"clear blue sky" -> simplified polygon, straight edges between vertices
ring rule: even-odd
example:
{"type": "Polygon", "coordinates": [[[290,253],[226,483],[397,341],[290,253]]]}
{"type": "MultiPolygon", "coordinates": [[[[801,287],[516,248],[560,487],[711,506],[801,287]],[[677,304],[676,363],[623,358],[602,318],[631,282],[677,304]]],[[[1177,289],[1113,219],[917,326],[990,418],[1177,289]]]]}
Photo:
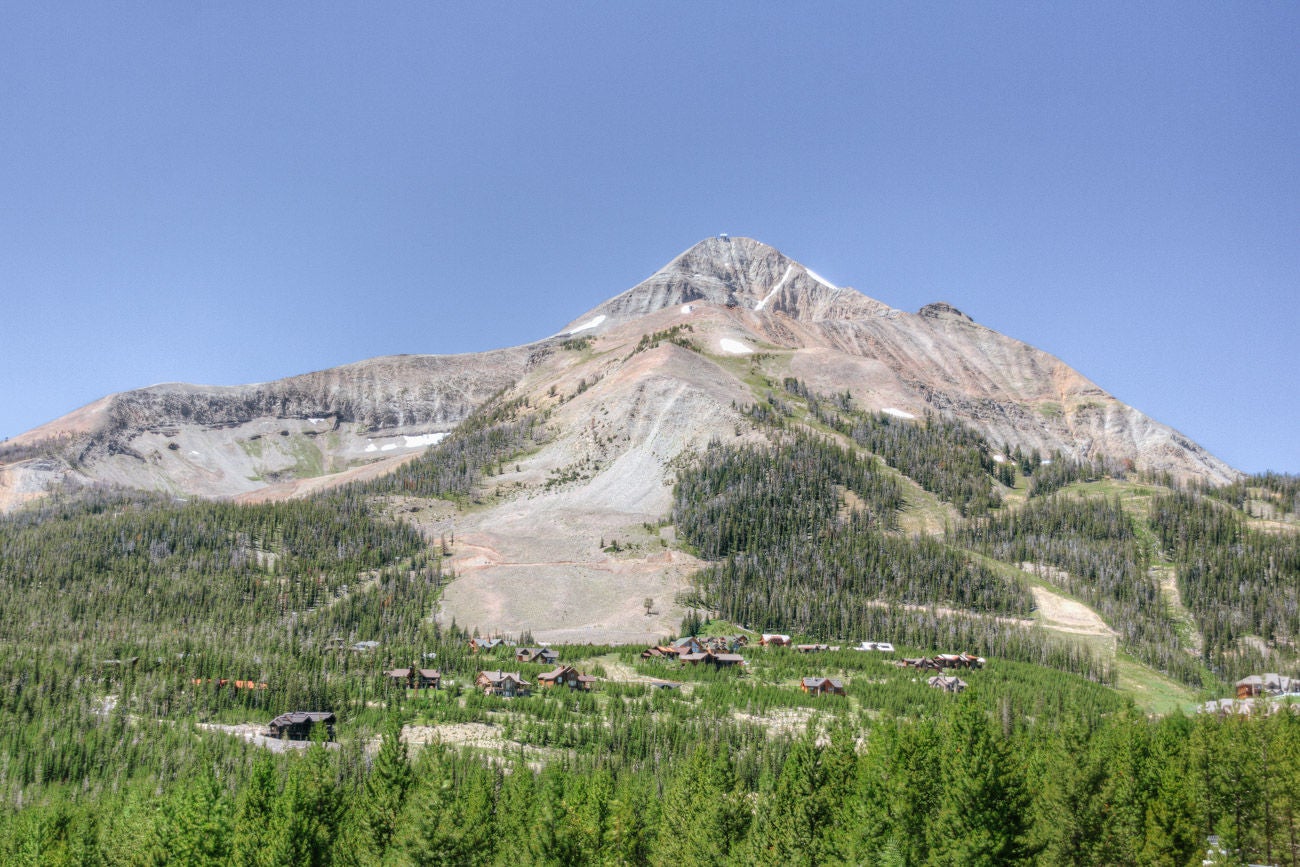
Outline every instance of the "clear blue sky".
{"type": "Polygon", "coordinates": [[[1240,469],[1300,471],[1300,3],[472,3],[94,3],[6,3],[0,46],[0,434],[9,437],[111,392],[172,380],[224,385],[268,380],[384,354],[471,352],[536,340],[646,276],[700,238],[726,230],[768,242],[830,279],[907,311],[944,299],[986,325],[1054,353],[1114,394],[1185,433],[1240,469]]]}

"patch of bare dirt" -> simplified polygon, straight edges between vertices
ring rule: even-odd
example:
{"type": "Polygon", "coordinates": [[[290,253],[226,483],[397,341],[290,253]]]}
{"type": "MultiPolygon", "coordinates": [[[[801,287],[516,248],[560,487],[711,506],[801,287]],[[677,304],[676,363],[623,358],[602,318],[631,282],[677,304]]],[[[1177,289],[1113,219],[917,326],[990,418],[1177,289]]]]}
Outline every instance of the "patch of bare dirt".
{"type": "Polygon", "coordinates": [[[1096,612],[1084,604],[1067,598],[1040,586],[1034,586],[1030,588],[1034,597],[1043,627],[1059,632],[1078,635],[1096,636],[1106,638],[1113,644],[1117,635],[1096,612]]]}

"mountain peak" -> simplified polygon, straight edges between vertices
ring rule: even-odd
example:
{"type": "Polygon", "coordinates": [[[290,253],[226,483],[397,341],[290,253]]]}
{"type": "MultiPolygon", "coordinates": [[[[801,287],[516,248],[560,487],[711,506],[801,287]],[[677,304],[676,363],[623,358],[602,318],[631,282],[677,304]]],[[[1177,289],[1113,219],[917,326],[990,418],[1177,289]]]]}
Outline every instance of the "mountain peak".
{"type": "Polygon", "coordinates": [[[751,238],[721,234],[696,243],[643,282],[576,319],[563,334],[622,322],[675,306],[700,302],[760,312],[778,312],[802,320],[845,318],[876,312],[885,307],[852,289],[837,286],[771,246],[751,238]]]}

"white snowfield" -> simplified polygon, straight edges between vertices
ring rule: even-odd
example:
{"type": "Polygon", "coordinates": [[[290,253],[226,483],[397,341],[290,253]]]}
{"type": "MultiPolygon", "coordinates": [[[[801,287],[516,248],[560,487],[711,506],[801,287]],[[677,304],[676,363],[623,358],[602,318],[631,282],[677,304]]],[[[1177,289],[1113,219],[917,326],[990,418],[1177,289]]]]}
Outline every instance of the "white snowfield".
{"type": "Polygon", "coordinates": [[[837,291],[839,287],[838,287],[817,274],[810,269],[804,268],[807,274],[816,281],[826,287],[837,291]]]}
{"type": "Polygon", "coordinates": [[[722,350],[727,353],[735,355],[752,354],[753,350],[742,342],[728,338],[722,338],[719,343],[722,350]]]}
{"type": "Polygon", "coordinates": [[[606,320],[606,315],[601,314],[568,332],[569,335],[577,334],[582,331],[594,328],[598,326],[606,320]]]}
{"type": "Polygon", "coordinates": [[[404,444],[400,446],[396,443],[386,443],[381,446],[371,441],[365,448],[364,452],[387,451],[395,450],[400,447],[407,448],[425,447],[439,443],[447,436],[446,432],[418,435],[403,435],[404,444]]]}
{"type": "Polygon", "coordinates": [[[889,407],[882,408],[882,413],[903,419],[912,420],[916,419],[915,415],[900,409],[889,407]]]}
{"type": "Polygon", "coordinates": [[[755,311],[761,311],[764,307],[781,289],[794,271],[794,265],[790,264],[787,268],[783,276],[776,286],[761,300],[755,306],[755,311]]]}

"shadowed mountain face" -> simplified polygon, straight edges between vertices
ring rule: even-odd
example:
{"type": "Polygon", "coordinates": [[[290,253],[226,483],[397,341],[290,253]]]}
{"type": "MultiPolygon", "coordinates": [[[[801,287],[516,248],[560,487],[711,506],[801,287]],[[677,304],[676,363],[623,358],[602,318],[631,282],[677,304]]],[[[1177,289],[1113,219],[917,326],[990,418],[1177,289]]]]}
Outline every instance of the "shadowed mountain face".
{"type": "Polygon", "coordinates": [[[201,496],[289,493],[355,474],[374,474],[393,461],[420,451],[494,395],[543,395],[581,369],[600,379],[592,396],[618,406],[617,388],[643,389],[648,383],[628,381],[637,365],[608,363],[628,353],[645,334],[679,325],[692,327],[702,352],[692,357],[743,404],[753,396],[730,372],[747,352],[763,353],[759,366],[767,376],[797,376],[817,392],[850,392],[861,408],[890,411],[899,417],[947,414],[972,425],[991,441],[1084,457],[1107,456],[1139,467],[1218,482],[1234,476],[1230,468],[1184,437],[1117,400],[1053,356],[983,327],[947,304],[934,303],[911,315],[844,287],[836,287],[776,249],[751,239],[718,237],[701,241],[641,283],[574,320],[563,335],[594,337],[600,352],[584,360],[560,349],[557,337],[522,347],[468,355],[384,357],[269,383],[224,387],[166,384],[114,395],[25,434],[0,449],[0,507],[11,506],[62,482],[100,481],[201,496]]]}

